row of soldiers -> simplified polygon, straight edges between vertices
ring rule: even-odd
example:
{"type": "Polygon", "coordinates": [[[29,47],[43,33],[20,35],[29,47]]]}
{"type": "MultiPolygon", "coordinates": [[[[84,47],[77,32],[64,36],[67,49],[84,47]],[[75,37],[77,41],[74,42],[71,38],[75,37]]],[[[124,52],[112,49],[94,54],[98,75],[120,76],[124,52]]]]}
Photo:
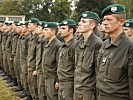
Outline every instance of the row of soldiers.
{"type": "Polygon", "coordinates": [[[132,31],[126,31],[133,27],[133,22],[131,19],[125,22],[126,18],[126,14],[125,7],[119,4],[114,4],[106,7],[102,12],[103,21],[99,27],[100,20],[99,16],[95,12],[89,11],[82,12],[79,18],[79,22],[77,27],[75,20],[69,19],[64,19],[59,25],[55,22],[46,22],[40,21],[36,18],[32,18],[25,22],[21,22],[15,21],[12,23],[0,22],[0,74],[6,82],[17,94],[21,98],[26,97],[27,100],[133,100],[133,44],[132,35],[132,31]],[[104,33],[102,35],[100,31],[104,33]]]}

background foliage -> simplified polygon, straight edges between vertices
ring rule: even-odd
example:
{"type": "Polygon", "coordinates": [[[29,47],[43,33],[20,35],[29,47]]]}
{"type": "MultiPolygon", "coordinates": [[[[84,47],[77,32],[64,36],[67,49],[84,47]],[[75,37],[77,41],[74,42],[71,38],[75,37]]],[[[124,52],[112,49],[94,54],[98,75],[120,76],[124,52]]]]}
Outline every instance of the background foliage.
{"type": "Polygon", "coordinates": [[[68,18],[72,18],[76,20],[77,20],[79,15],[81,12],[86,10],[93,11],[99,14],[99,17],[101,12],[107,5],[109,5],[115,3],[117,3],[125,5],[127,9],[127,18],[133,18],[133,6],[130,5],[133,5],[133,0],[67,0],[69,1],[65,0],[0,0],[0,15],[25,15],[27,20],[32,17],[35,17],[39,19],[39,20],[48,21],[54,21],[59,22],[63,20],[64,19],[68,18]]]}

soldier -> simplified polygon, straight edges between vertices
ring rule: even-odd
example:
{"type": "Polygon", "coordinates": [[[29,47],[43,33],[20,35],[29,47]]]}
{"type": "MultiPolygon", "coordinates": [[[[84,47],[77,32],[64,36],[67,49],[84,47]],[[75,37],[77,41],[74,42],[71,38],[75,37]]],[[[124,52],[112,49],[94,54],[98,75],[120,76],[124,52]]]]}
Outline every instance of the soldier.
{"type": "Polygon", "coordinates": [[[124,24],[126,19],[125,8],[123,5],[117,4],[107,6],[102,12],[103,20],[103,22],[105,26],[105,31],[108,35],[109,33],[110,38],[105,41],[101,47],[100,51],[99,49],[99,54],[97,60],[98,73],[97,74],[97,86],[99,94],[98,96],[98,100],[133,100],[133,57],[133,43],[132,39],[128,38],[126,35],[123,31],[123,24],[124,24]]]}
{"type": "Polygon", "coordinates": [[[45,46],[44,47],[42,59],[42,64],[43,74],[45,78],[45,85],[47,100],[58,100],[58,93],[56,88],[55,90],[55,86],[54,88],[56,82],[58,82],[57,72],[58,58],[58,50],[61,45],[61,42],[56,38],[56,34],[58,29],[57,29],[58,27],[56,23],[54,22],[45,22],[43,31],[45,39],[47,39],[47,42],[45,46]]]}
{"type": "Polygon", "coordinates": [[[1,61],[0,66],[0,73],[1,75],[4,71],[3,69],[2,58],[2,34],[3,36],[2,28],[4,21],[1,21],[0,19],[0,63],[1,61]]]}
{"type": "Polygon", "coordinates": [[[83,36],[75,45],[75,62],[74,85],[74,100],[96,100],[96,75],[95,71],[96,67],[96,60],[98,53],[99,50],[101,46],[102,42],[102,40],[97,36],[96,36],[94,31],[98,24],[100,20],[99,16],[94,12],[88,11],[84,11],[80,16],[80,20],[78,28],[78,32],[82,33],[83,35],[83,36]]]}
{"type": "Polygon", "coordinates": [[[44,36],[42,32],[43,30],[43,26],[44,22],[42,21],[40,21],[37,28],[36,27],[36,32],[38,36],[37,44],[36,49],[36,69],[33,73],[32,75],[35,76],[37,76],[37,80],[38,94],[39,100],[46,100],[45,87],[45,83],[44,85],[45,81],[45,78],[44,78],[41,65],[42,65],[42,59],[43,45],[44,47],[46,40],[45,42],[44,36]]]}
{"type": "Polygon", "coordinates": [[[79,22],[77,24],[77,28],[75,33],[74,36],[75,44],[78,40],[79,42],[79,38],[80,39],[83,37],[82,32],[81,34],[78,30],[78,26],[79,22]]]}
{"type": "Polygon", "coordinates": [[[6,82],[9,83],[12,81],[11,74],[11,58],[10,60],[11,56],[11,51],[12,47],[11,49],[12,44],[11,41],[12,37],[11,28],[11,24],[13,24],[8,22],[8,24],[6,28],[7,33],[6,36],[7,34],[7,39],[4,45],[5,45],[5,60],[6,66],[5,66],[7,74],[8,74],[8,80],[7,78],[6,82]]]}
{"type": "Polygon", "coordinates": [[[37,35],[35,32],[38,25],[39,20],[36,18],[31,18],[30,20],[29,18],[28,28],[31,35],[31,36],[28,42],[28,53],[27,60],[28,74],[28,80],[29,90],[31,95],[33,99],[38,99],[38,95],[37,82],[37,77],[36,77],[32,75],[33,71],[35,71],[36,67],[36,49],[37,35]]]}
{"type": "Polygon", "coordinates": [[[102,41],[104,41],[109,38],[109,35],[105,33],[105,27],[102,21],[100,25],[99,23],[98,29],[101,33],[100,39],[101,37],[102,41]]]}
{"type": "Polygon", "coordinates": [[[130,20],[126,21],[123,28],[125,33],[126,33],[126,35],[132,38],[133,38],[133,21],[128,21],[130,20]]]}
{"type": "MultiPolygon", "coordinates": [[[[59,58],[57,71],[59,82],[59,87],[58,96],[59,100],[73,100],[74,88],[74,72],[75,68],[74,64],[75,60],[74,58],[75,54],[74,50],[75,51],[74,39],[73,37],[76,30],[76,24],[74,20],[70,19],[65,19],[67,20],[63,20],[60,24],[60,33],[62,37],[63,37],[65,42],[61,44],[63,45],[59,48],[59,58]]],[[[57,82],[56,84],[58,84],[57,82]]]]}
{"type": "Polygon", "coordinates": [[[17,92],[17,96],[19,96],[21,98],[25,97],[29,95],[31,95],[27,93],[29,93],[28,82],[27,83],[28,79],[28,73],[27,62],[28,48],[28,43],[27,45],[28,41],[29,37],[28,39],[29,34],[27,33],[29,33],[28,28],[28,22],[24,22],[22,23],[21,24],[21,29],[22,31],[21,32],[22,36],[20,40],[20,52],[19,50],[20,54],[20,78],[23,89],[23,90],[18,93],[17,92]]]}
{"type": "Polygon", "coordinates": [[[15,20],[12,24],[11,29],[12,27],[11,33],[12,31],[11,35],[12,33],[11,44],[11,48],[12,48],[10,60],[10,71],[12,78],[12,82],[7,86],[13,87],[11,86],[16,86],[17,84],[17,79],[15,74],[14,63],[15,63],[14,58],[16,54],[17,42],[18,37],[19,37],[18,33],[16,33],[16,27],[15,20]]]}
{"type": "Polygon", "coordinates": [[[16,49],[15,55],[13,59],[14,63],[13,66],[14,64],[14,69],[17,80],[18,85],[14,87],[12,87],[12,89],[15,93],[16,92],[23,90],[21,80],[20,74],[21,74],[20,60],[20,49],[21,43],[21,39],[23,35],[22,34],[21,23],[17,23],[16,25],[17,25],[16,29],[16,33],[20,36],[17,37],[17,41],[15,42],[17,42],[16,46],[17,44],[16,49]]]}
{"type": "Polygon", "coordinates": [[[2,42],[1,40],[2,44],[1,42],[2,48],[2,63],[4,71],[4,73],[0,75],[6,77],[7,76],[6,67],[5,69],[6,63],[5,62],[6,58],[5,60],[6,56],[5,51],[5,44],[7,37],[6,27],[7,25],[5,24],[8,24],[4,22],[1,28],[2,30],[2,42]]]}

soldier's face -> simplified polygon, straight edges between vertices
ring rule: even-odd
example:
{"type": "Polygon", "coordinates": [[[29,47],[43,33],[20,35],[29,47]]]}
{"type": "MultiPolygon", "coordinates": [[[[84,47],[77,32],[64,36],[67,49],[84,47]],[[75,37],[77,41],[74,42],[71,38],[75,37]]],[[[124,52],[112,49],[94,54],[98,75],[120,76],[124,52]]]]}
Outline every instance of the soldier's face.
{"type": "Polygon", "coordinates": [[[24,25],[22,25],[22,33],[25,33],[27,31],[27,27],[24,25]]]}
{"type": "Polygon", "coordinates": [[[35,28],[36,30],[37,24],[31,23],[30,23],[28,24],[28,28],[30,32],[34,31],[35,28]]]}
{"type": "Polygon", "coordinates": [[[14,24],[12,24],[11,28],[12,26],[12,30],[15,30],[16,29],[16,25],[14,24]]]}
{"type": "Polygon", "coordinates": [[[22,31],[22,30],[21,26],[17,26],[16,31],[17,33],[21,33],[22,31]]]}
{"type": "Polygon", "coordinates": [[[6,29],[6,25],[5,24],[2,26],[2,30],[5,30],[6,29]]]}
{"type": "Polygon", "coordinates": [[[9,31],[11,30],[11,26],[10,25],[6,27],[6,30],[9,31]]]}
{"type": "Polygon", "coordinates": [[[105,33],[111,34],[117,31],[118,29],[119,31],[119,27],[120,28],[122,24],[120,20],[118,20],[116,16],[115,17],[113,13],[112,15],[108,15],[104,16],[103,21],[104,27],[105,29],[105,33]]]}
{"type": "Polygon", "coordinates": [[[49,28],[45,28],[43,29],[44,37],[49,40],[53,35],[52,31],[53,30],[49,28]]]}
{"type": "Polygon", "coordinates": [[[59,31],[62,37],[64,38],[69,36],[70,34],[70,30],[68,26],[67,25],[65,26],[60,26],[60,27],[59,31]]]}
{"type": "Polygon", "coordinates": [[[81,18],[78,26],[78,31],[79,33],[83,33],[83,34],[88,32],[93,29],[92,28],[92,26],[91,28],[92,24],[91,21],[93,20],[91,19],[85,18],[81,18]]]}
{"type": "Polygon", "coordinates": [[[38,34],[41,34],[42,32],[42,26],[38,26],[36,29],[36,33],[38,34]]]}
{"type": "Polygon", "coordinates": [[[125,32],[127,36],[131,37],[133,34],[133,28],[123,27],[124,31],[125,32]]]}

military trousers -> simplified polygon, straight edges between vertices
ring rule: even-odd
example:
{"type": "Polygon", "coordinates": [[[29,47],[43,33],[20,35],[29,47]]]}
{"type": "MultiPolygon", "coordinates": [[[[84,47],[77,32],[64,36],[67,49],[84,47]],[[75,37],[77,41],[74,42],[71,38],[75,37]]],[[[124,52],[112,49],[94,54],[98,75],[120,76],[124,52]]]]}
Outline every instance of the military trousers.
{"type": "Polygon", "coordinates": [[[59,82],[59,86],[58,97],[59,100],[73,100],[74,88],[74,81],[70,81],[66,82],[59,82]]]}
{"type": "Polygon", "coordinates": [[[32,75],[32,74],[34,70],[31,69],[33,68],[28,68],[28,85],[30,93],[32,97],[32,98],[37,99],[38,98],[38,94],[37,81],[37,77],[33,76],[32,75]]]}
{"type": "Polygon", "coordinates": [[[14,68],[15,76],[17,79],[17,83],[21,84],[20,75],[20,63],[19,58],[18,60],[16,56],[14,56],[13,61],[14,68]]]}
{"type": "Polygon", "coordinates": [[[13,59],[11,54],[9,52],[7,55],[7,62],[9,69],[9,73],[13,79],[14,76],[15,78],[14,68],[13,63],[13,59]]]}
{"type": "Polygon", "coordinates": [[[45,76],[45,91],[47,99],[48,100],[58,100],[58,91],[59,90],[55,89],[55,80],[54,76],[52,77],[53,76],[46,78],[45,76]]]}
{"type": "Polygon", "coordinates": [[[123,97],[112,96],[111,94],[107,94],[102,92],[103,93],[99,92],[98,99],[99,100],[131,100],[129,98],[123,97]]]}
{"type": "Polygon", "coordinates": [[[46,100],[45,86],[45,77],[44,77],[42,72],[38,72],[37,76],[37,80],[38,94],[39,100],[46,100]]]}
{"type": "MultiPolygon", "coordinates": [[[[74,100],[96,100],[96,96],[95,96],[94,92],[89,91],[81,94],[79,93],[74,93],[74,100]]],[[[107,100],[108,100],[108,99],[107,98],[107,100]]]]}
{"type": "Polygon", "coordinates": [[[28,83],[28,70],[26,62],[22,62],[22,64],[20,64],[21,69],[21,73],[20,78],[21,76],[21,82],[23,87],[26,92],[29,92],[28,83]]]}
{"type": "Polygon", "coordinates": [[[8,66],[7,61],[7,56],[5,52],[3,54],[3,64],[5,72],[9,74],[8,66]]]}

